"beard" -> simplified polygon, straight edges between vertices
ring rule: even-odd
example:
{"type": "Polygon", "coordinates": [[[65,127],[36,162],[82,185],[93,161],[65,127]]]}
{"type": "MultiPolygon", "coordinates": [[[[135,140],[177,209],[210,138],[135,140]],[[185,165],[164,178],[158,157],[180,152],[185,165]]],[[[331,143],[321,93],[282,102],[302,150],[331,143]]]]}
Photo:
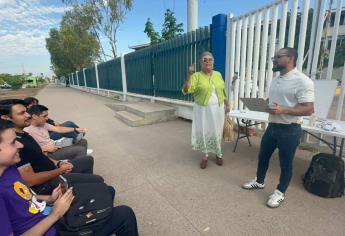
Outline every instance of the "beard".
{"type": "Polygon", "coordinates": [[[274,72],[278,72],[279,70],[279,72],[285,69],[286,67],[282,65],[273,65],[272,70],[274,72]]]}
{"type": "Polygon", "coordinates": [[[31,119],[27,119],[29,120],[25,120],[21,125],[20,124],[21,128],[25,128],[31,125],[31,119]]]}

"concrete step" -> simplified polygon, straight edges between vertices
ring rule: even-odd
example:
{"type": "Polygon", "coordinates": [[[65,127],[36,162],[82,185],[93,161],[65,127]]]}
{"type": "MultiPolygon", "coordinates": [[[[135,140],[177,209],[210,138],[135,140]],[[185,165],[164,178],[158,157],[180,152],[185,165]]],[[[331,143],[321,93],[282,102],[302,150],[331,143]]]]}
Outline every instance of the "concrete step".
{"type": "Polygon", "coordinates": [[[126,104],[122,102],[115,102],[117,103],[105,104],[105,105],[111,109],[115,111],[121,111],[126,110],[125,104],[126,106],[126,104]]]}
{"type": "Polygon", "coordinates": [[[168,106],[157,103],[153,103],[147,102],[148,103],[142,102],[138,102],[136,103],[130,103],[126,104],[126,110],[131,112],[146,119],[161,120],[167,120],[167,117],[175,119],[175,113],[176,109],[173,107],[168,106]]]}
{"type": "Polygon", "coordinates": [[[144,118],[136,115],[130,112],[126,111],[117,111],[116,113],[115,111],[115,116],[122,121],[128,125],[133,127],[145,125],[146,123],[146,122],[144,118]]]}
{"type": "Polygon", "coordinates": [[[157,123],[176,119],[175,108],[157,103],[145,102],[131,102],[127,103],[123,102],[118,102],[111,104],[105,104],[110,108],[115,111],[115,116],[127,124],[131,126],[137,126],[157,123]]]}

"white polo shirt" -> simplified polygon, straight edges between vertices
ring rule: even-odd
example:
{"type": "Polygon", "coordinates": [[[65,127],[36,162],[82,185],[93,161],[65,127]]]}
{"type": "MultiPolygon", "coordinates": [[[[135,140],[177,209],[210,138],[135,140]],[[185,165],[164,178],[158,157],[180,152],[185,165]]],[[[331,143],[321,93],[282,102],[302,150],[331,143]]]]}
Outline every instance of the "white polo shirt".
{"type": "MultiPolygon", "coordinates": [[[[269,92],[269,104],[272,105],[275,103],[281,106],[290,107],[295,107],[299,103],[314,102],[314,84],[312,80],[301,72],[299,72],[296,68],[282,76],[278,76],[271,81],[269,92]]],[[[298,123],[302,123],[302,116],[294,116],[285,114],[275,115],[269,114],[269,122],[276,123],[285,124],[298,123]]]]}

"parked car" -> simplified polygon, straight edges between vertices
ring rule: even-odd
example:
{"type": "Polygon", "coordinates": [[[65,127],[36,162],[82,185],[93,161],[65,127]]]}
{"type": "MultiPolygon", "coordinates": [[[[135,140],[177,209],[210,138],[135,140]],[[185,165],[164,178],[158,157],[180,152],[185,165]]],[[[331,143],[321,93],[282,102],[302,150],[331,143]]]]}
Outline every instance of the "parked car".
{"type": "Polygon", "coordinates": [[[5,83],[0,85],[0,89],[10,89],[13,87],[11,85],[5,82],[5,83]]]}

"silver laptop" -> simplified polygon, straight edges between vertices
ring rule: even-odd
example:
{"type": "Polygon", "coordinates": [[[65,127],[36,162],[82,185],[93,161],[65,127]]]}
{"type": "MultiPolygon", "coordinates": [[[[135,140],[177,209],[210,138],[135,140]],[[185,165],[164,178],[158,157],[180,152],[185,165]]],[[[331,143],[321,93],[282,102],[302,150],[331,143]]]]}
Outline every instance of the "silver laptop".
{"type": "Polygon", "coordinates": [[[262,98],[241,98],[239,99],[243,102],[244,106],[248,108],[249,110],[254,111],[263,112],[267,112],[267,110],[269,107],[268,100],[266,100],[262,98]]]}

